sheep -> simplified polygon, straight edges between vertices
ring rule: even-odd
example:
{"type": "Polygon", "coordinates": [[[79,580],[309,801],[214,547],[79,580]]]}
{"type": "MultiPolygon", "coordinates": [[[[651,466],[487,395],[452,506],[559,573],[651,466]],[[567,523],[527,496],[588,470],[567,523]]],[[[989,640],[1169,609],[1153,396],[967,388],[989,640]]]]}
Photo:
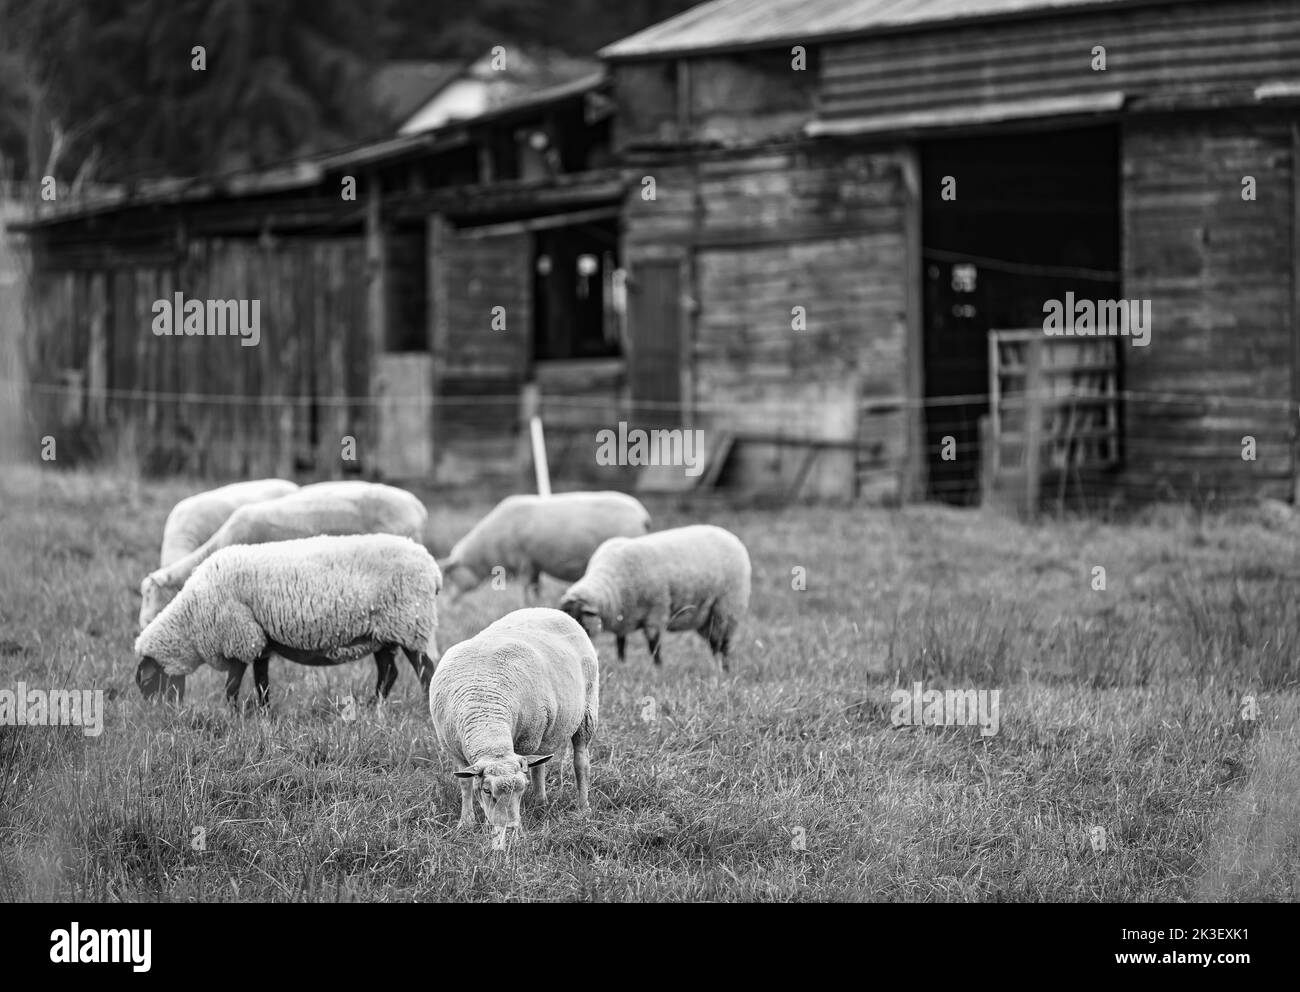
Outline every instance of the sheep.
{"type": "Polygon", "coordinates": [[[279,479],[264,479],[232,484],[190,496],[179,501],[170,512],[164,526],[159,563],[162,568],[185,556],[209,539],[237,508],[244,505],[276,498],[298,490],[298,486],[290,481],[279,479]]]}
{"type": "Polygon", "coordinates": [[[314,484],[276,498],[240,506],[207,540],[185,556],[147,575],[141,584],[140,630],[144,628],[179,591],[196,567],[219,549],[238,544],[254,544],[323,535],[385,533],[422,540],[428,511],[416,497],[403,490],[375,483],[349,481],[314,484]]]}
{"type": "Polygon", "coordinates": [[[546,803],[545,764],[571,740],[579,811],[588,810],[589,746],[598,724],[599,675],[596,651],[580,625],[560,611],[547,608],[526,608],[510,613],[482,630],[479,634],[446,650],[429,685],[429,708],[441,748],[456,760],[462,795],[459,829],[476,824],[472,795],[476,792],[487,820],[501,840],[507,828],[520,827],[520,800],[530,781],[538,803],[546,803]]]}
{"type": "Polygon", "coordinates": [[[440,563],[452,602],[493,575],[494,568],[501,567],[506,575],[523,577],[525,604],[538,602],[542,572],[569,583],[581,577],[593,552],[606,539],[619,536],[639,536],[649,531],[650,515],[637,499],[618,491],[561,493],[547,496],[513,495],[505,498],[463,537],[440,563]]]}
{"type": "Polygon", "coordinates": [[[706,640],[724,672],[729,670],[730,639],[748,607],[751,588],[751,564],[745,545],[730,531],[711,525],[692,525],[633,538],[610,538],[593,555],[584,576],[564,593],[559,608],[580,622],[592,637],[603,628],[615,632],[620,663],[625,660],[627,634],[642,628],[655,665],[661,664],[660,641],[663,631],[695,630],[706,640]]]}
{"type": "Polygon", "coordinates": [[[150,623],[134,642],[139,661],[135,680],[147,700],[164,691],[182,702],[186,675],[205,663],[226,673],[226,697],[235,703],[247,665],[253,663],[259,704],[269,701],[268,664],[272,652],[303,665],[336,665],[375,653],[380,668],[375,696],[385,698],[396,676],[394,658],[401,647],[427,689],[436,657],[436,599],[442,579],[434,559],[422,545],[403,536],[373,534],[317,537],[262,544],[235,546],[218,550],[197,567],[178,595],[150,623]]]}

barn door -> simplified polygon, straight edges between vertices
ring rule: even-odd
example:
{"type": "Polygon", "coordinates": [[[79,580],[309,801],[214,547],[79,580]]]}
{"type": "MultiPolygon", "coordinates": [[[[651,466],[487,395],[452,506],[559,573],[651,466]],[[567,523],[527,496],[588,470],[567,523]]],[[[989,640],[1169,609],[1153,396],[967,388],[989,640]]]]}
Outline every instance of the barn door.
{"type": "Polygon", "coordinates": [[[435,259],[433,306],[434,332],[435,451],[436,474],[446,482],[512,472],[517,466],[521,389],[528,375],[532,346],[532,234],[470,231],[444,232],[435,259]]]}
{"type": "Polygon", "coordinates": [[[628,291],[628,351],[627,362],[631,421],[641,426],[670,428],[683,418],[681,381],[682,349],[681,264],[677,259],[650,259],[639,262],[632,271],[628,291]]]}

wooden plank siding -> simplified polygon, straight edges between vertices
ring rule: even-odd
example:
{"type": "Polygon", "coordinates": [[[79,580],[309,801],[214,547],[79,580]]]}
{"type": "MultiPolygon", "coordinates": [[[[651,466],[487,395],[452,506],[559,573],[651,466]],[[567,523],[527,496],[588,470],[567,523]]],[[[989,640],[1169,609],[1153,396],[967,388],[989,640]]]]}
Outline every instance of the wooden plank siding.
{"type": "Polygon", "coordinates": [[[252,239],[205,239],[192,241],[166,265],[127,263],[108,269],[44,269],[35,276],[28,360],[37,429],[68,440],[79,454],[135,461],[145,473],[181,473],[218,478],[293,473],[328,478],[363,469],[372,429],[370,405],[333,402],[339,397],[365,397],[370,353],[357,329],[365,327],[364,251],[359,237],[324,240],[286,239],[269,246],[252,239]],[[153,333],[153,304],[180,291],[187,300],[259,300],[261,343],[245,347],[236,336],[158,336],[153,333]],[[68,372],[80,373],[84,392],[75,407],[62,388],[68,372]],[[358,464],[341,461],[343,436],[357,437],[358,464]]]}
{"type": "MultiPolygon", "coordinates": [[[[703,158],[693,167],[671,166],[655,169],[656,199],[629,195],[624,230],[629,269],[635,279],[639,262],[687,253],[694,268],[694,313],[685,333],[694,426],[705,428],[707,444],[728,431],[850,441],[858,437],[861,400],[872,397],[898,397],[908,381],[906,346],[907,295],[905,149],[868,150],[842,146],[805,144],[703,158]],[[804,307],[806,329],[794,330],[794,307],[804,307]]],[[[754,445],[737,447],[728,481],[758,488],[780,488],[791,480],[805,454],[796,447],[754,445]]],[[[804,491],[846,498],[860,489],[853,453],[823,454],[804,491]]],[[[886,489],[896,495],[904,466],[907,432],[901,413],[871,423],[883,456],[897,469],[886,489]]]]}
{"type": "Polygon", "coordinates": [[[1156,495],[1253,492],[1287,498],[1291,490],[1294,409],[1288,412],[1293,376],[1293,157],[1290,123],[1279,114],[1130,119],[1123,130],[1124,296],[1152,300],[1151,342],[1145,349],[1121,342],[1125,389],[1136,394],[1179,394],[1182,402],[1131,400],[1126,409],[1125,481],[1136,493],[1156,495]],[[1242,460],[1242,436],[1257,438],[1257,460],[1242,460]],[[1242,178],[1256,177],[1257,200],[1242,200],[1242,178]],[[1239,402],[1216,404],[1215,397],[1239,397],[1239,402]]]}
{"type": "Polygon", "coordinates": [[[1290,0],[1224,0],[1217,2],[1146,8],[1099,10],[1006,23],[952,27],[939,31],[827,43],[821,53],[820,123],[895,117],[941,110],[960,118],[963,109],[1007,102],[1063,98],[1121,90],[1131,99],[1155,92],[1241,88],[1249,91],[1264,81],[1300,79],[1300,6],[1290,0]],[[1092,70],[1093,46],[1106,47],[1106,71],[1092,70]]]}

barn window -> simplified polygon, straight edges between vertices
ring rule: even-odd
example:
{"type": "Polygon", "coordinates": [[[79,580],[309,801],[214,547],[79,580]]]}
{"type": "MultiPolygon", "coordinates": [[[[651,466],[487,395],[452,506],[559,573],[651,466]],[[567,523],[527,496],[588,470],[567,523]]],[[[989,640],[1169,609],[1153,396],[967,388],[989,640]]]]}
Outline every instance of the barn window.
{"type": "Polygon", "coordinates": [[[533,269],[535,358],[539,360],[563,360],[618,357],[620,348],[614,286],[618,265],[616,222],[611,220],[536,231],[533,269]]]}

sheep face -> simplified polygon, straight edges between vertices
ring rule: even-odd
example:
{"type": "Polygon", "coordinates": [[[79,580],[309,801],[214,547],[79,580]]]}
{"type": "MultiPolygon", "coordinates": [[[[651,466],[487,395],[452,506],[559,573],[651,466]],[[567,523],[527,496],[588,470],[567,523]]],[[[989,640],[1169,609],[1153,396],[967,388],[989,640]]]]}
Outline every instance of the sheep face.
{"type": "Polygon", "coordinates": [[[440,569],[442,582],[440,594],[445,595],[449,602],[456,602],[461,596],[477,587],[482,582],[482,578],[475,573],[473,569],[463,564],[448,559],[437,563],[440,569]]]}
{"type": "Polygon", "coordinates": [[[139,627],[142,631],[177,594],[177,590],[166,587],[150,576],[146,576],[140,585],[141,605],[139,617],[139,627]]]}
{"type": "Polygon", "coordinates": [[[161,694],[164,700],[179,703],[183,701],[186,679],[184,675],[176,676],[169,675],[153,657],[145,656],[138,665],[135,677],[135,681],[145,699],[153,701],[161,694]]]}
{"type": "Polygon", "coordinates": [[[528,769],[549,761],[553,754],[524,756],[512,755],[497,759],[483,759],[468,767],[455,771],[458,778],[476,778],[475,791],[488,823],[496,830],[520,827],[520,805],[522,797],[530,783],[528,769]]]}
{"type": "Polygon", "coordinates": [[[566,598],[560,603],[560,609],[578,622],[589,636],[593,638],[603,630],[603,623],[598,612],[578,598],[566,598]]]}

